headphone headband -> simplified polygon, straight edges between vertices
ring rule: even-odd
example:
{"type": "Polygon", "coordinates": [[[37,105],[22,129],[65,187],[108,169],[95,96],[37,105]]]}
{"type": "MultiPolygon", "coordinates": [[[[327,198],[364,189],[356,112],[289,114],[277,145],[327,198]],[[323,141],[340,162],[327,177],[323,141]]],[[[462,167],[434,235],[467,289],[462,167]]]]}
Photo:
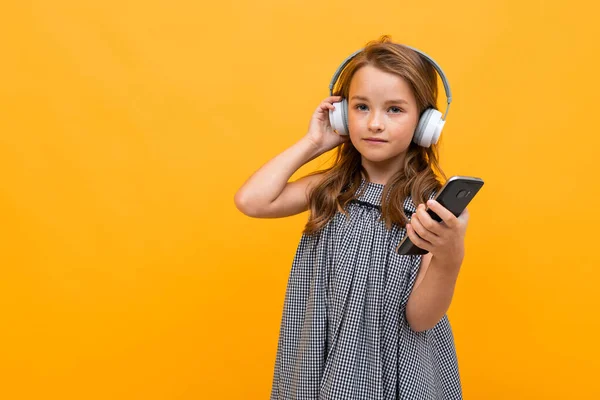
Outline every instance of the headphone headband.
{"type": "MultiPolygon", "coordinates": [[[[452,97],[450,87],[447,79],[443,71],[439,65],[429,56],[423,52],[415,48],[405,45],[401,45],[416,52],[424,57],[428,60],[438,73],[443,83],[447,100],[447,104],[446,111],[444,115],[443,120],[445,120],[449,110],[452,97]]],[[[360,49],[352,54],[343,61],[336,71],[329,85],[330,95],[333,95],[333,88],[339,77],[341,73],[346,66],[353,58],[365,49],[360,49]]]]}

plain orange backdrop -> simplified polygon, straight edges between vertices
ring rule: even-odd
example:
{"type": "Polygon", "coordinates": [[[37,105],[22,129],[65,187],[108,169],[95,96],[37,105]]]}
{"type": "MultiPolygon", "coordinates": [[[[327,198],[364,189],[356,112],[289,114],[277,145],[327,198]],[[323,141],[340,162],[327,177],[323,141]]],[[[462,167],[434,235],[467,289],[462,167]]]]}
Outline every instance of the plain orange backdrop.
{"type": "MultiPolygon", "coordinates": [[[[441,143],[441,161],[447,175],[480,175],[487,183],[471,206],[466,256],[450,316],[453,325],[466,399],[598,399],[600,258],[598,247],[598,61],[600,33],[597,2],[507,1],[286,1],[192,2],[120,0],[92,1],[65,0],[20,2],[3,2],[0,30],[0,185],[1,253],[0,399],[265,399],[269,395],[285,287],[292,260],[307,214],[279,220],[252,220],[234,209],[233,194],[256,168],[303,136],[314,108],[328,93],[329,79],[344,57],[382,34],[425,51],[437,60],[448,75],[454,97],[441,143]]],[[[303,167],[293,179],[328,163],[329,153],[303,167]]]]}

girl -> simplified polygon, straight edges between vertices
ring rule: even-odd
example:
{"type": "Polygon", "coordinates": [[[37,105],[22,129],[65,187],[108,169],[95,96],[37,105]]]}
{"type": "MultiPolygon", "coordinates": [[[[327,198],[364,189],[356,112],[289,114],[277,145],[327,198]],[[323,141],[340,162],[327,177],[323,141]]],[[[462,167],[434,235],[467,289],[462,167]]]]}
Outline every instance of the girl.
{"type": "Polygon", "coordinates": [[[437,145],[422,147],[412,140],[423,110],[436,107],[437,81],[434,66],[422,55],[385,37],[371,42],[345,66],[337,84],[336,95],[326,98],[314,112],[306,135],[292,146],[275,157],[254,173],[235,195],[235,204],[247,216],[263,218],[284,217],[311,210],[293,262],[287,287],[275,365],[271,399],[327,400],[374,399],[461,399],[462,395],[453,337],[447,316],[464,253],[464,238],[468,220],[466,211],[458,218],[432,199],[442,185],[435,172],[446,178],[439,166],[437,145]],[[337,147],[337,159],[331,168],[288,182],[293,173],[308,161],[337,147]],[[340,135],[332,129],[328,114],[342,98],[347,99],[348,135],[340,135]],[[394,251],[406,234],[415,245],[429,251],[425,256],[400,256],[394,251]],[[431,219],[424,203],[428,198],[427,205],[443,219],[442,224],[431,219]]]}

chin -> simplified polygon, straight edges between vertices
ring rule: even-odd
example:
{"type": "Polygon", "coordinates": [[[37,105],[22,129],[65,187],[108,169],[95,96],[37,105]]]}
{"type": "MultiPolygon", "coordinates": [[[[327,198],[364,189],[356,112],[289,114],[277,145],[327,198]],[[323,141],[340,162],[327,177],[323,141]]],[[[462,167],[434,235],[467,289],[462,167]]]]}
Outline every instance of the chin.
{"type": "Polygon", "coordinates": [[[358,150],[362,157],[364,159],[370,162],[377,163],[388,162],[401,157],[403,153],[394,154],[390,154],[387,152],[381,152],[375,151],[368,149],[360,149],[360,148],[356,150],[358,150]]]}
{"type": "Polygon", "coordinates": [[[373,154],[370,152],[361,152],[361,156],[367,161],[375,163],[384,162],[394,158],[395,157],[391,157],[388,155],[379,155],[373,154]]]}

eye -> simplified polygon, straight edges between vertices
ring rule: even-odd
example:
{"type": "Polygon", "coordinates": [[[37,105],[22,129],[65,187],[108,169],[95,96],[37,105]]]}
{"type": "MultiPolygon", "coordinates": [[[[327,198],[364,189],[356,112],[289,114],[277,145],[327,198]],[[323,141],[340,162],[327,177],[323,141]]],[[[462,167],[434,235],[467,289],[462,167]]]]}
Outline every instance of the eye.
{"type": "Polygon", "coordinates": [[[369,108],[366,105],[362,104],[358,104],[355,106],[355,110],[356,109],[360,111],[365,111],[369,108]]]}
{"type": "Polygon", "coordinates": [[[389,111],[393,113],[400,113],[404,111],[404,110],[398,107],[397,107],[394,106],[389,108],[389,111]]]}

